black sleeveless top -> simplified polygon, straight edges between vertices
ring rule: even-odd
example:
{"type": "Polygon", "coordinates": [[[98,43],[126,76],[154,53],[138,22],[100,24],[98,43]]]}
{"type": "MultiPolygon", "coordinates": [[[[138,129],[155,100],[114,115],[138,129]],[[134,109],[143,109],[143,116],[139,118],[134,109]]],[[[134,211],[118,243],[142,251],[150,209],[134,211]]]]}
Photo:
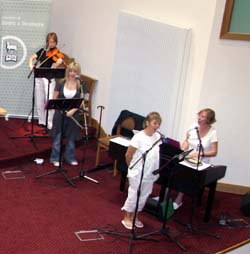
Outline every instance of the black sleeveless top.
{"type": "MultiPolygon", "coordinates": [[[[65,115],[64,119],[64,123],[63,134],[67,139],[74,140],[78,140],[81,138],[80,133],[79,126],[69,117],[65,115]]],[[[61,110],[55,110],[55,113],[53,119],[53,126],[51,131],[51,135],[54,136],[59,133],[61,132],[62,114],[61,110]]],[[[65,81],[56,84],[55,91],[59,92],[58,98],[65,98],[64,93],[64,89],[65,81]]],[[[75,95],[71,98],[81,98],[82,88],[81,86],[78,90],[77,88],[75,95]]],[[[76,111],[73,116],[79,123],[79,119],[80,120],[78,111],[76,111]]]]}

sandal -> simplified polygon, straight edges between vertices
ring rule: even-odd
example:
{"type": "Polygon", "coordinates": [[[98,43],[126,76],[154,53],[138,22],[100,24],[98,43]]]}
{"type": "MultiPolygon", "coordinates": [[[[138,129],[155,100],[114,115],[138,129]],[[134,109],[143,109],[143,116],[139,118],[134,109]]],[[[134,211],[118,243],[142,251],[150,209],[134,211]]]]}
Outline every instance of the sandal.
{"type": "Polygon", "coordinates": [[[131,231],[132,227],[132,223],[131,225],[126,223],[123,219],[121,222],[126,229],[130,229],[131,231]]]}
{"type": "Polygon", "coordinates": [[[136,227],[139,228],[143,228],[144,226],[144,224],[138,219],[136,219],[135,224],[136,227]]]}
{"type": "Polygon", "coordinates": [[[179,209],[182,205],[183,203],[182,202],[178,204],[179,203],[173,202],[173,206],[174,210],[175,210],[179,209]]]}

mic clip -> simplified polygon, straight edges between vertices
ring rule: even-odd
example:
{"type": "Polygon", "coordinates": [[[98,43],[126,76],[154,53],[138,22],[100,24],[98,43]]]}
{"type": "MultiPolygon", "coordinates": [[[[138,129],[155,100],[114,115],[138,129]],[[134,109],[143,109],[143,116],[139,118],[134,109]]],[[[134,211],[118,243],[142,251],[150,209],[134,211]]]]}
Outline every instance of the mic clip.
{"type": "Polygon", "coordinates": [[[81,83],[85,82],[79,77],[81,76],[76,76],[75,79],[80,81],[80,83],[81,83]]]}

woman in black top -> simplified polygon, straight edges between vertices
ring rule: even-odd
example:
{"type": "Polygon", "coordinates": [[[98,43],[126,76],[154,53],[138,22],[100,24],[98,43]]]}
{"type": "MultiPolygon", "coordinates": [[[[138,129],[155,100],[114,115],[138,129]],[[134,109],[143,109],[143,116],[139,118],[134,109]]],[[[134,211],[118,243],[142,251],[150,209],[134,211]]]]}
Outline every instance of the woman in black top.
{"type": "MultiPolygon", "coordinates": [[[[64,157],[67,162],[72,165],[78,165],[75,155],[75,141],[80,139],[80,135],[79,128],[76,123],[72,118],[72,116],[75,120],[79,121],[78,108],[73,108],[66,113],[64,120],[63,133],[61,128],[62,112],[59,110],[55,110],[53,121],[53,127],[51,131],[53,138],[52,152],[51,153],[50,162],[54,164],[54,166],[59,166],[60,153],[61,143],[61,135],[63,135],[67,140],[64,157]]],[[[80,75],[81,71],[80,65],[77,63],[71,63],[66,69],[65,75],[65,79],[56,85],[53,98],[55,99],[60,98],[64,98],[68,99],[73,98],[83,98],[84,96],[83,90],[80,81],[76,78],[80,75]]]]}

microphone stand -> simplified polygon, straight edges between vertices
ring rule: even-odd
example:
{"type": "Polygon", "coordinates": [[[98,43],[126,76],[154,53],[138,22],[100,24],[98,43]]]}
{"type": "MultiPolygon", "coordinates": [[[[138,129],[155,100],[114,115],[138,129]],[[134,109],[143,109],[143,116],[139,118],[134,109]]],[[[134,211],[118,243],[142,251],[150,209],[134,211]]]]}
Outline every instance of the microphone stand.
{"type": "Polygon", "coordinates": [[[203,155],[204,151],[204,148],[203,148],[201,139],[198,127],[195,127],[196,130],[199,143],[198,146],[198,157],[196,166],[196,170],[198,171],[200,163],[201,152],[201,150],[203,155]]]}
{"type": "Polygon", "coordinates": [[[84,126],[83,126],[72,116],[71,118],[81,129],[85,131],[83,139],[83,154],[81,162],[81,166],[80,168],[79,175],[72,178],[71,180],[79,179],[83,179],[84,178],[91,181],[95,183],[99,183],[98,181],[94,179],[87,176],[85,171],[82,168],[85,162],[86,154],[86,146],[88,143],[89,138],[88,135],[88,128],[87,123],[86,112],[83,110],[82,109],[84,120],[84,126]]]}
{"type": "Polygon", "coordinates": [[[76,187],[76,186],[72,180],[68,176],[65,169],[62,168],[63,148],[63,141],[64,125],[65,119],[67,112],[67,110],[66,109],[62,109],[61,114],[62,114],[61,125],[60,146],[59,159],[59,165],[58,169],[53,170],[39,175],[34,178],[38,179],[44,176],[46,176],[52,174],[61,173],[67,181],[72,187],[76,187]]]}
{"type": "Polygon", "coordinates": [[[155,141],[149,149],[144,152],[140,158],[138,158],[138,160],[134,162],[134,164],[129,168],[132,169],[133,169],[135,165],[136,166],[143,158],[144,160],[144,156],[145,156],[153,149],[155,145],[159,143],[162,139],[162,137],[159,138],[159,139],[155,141]]]}

